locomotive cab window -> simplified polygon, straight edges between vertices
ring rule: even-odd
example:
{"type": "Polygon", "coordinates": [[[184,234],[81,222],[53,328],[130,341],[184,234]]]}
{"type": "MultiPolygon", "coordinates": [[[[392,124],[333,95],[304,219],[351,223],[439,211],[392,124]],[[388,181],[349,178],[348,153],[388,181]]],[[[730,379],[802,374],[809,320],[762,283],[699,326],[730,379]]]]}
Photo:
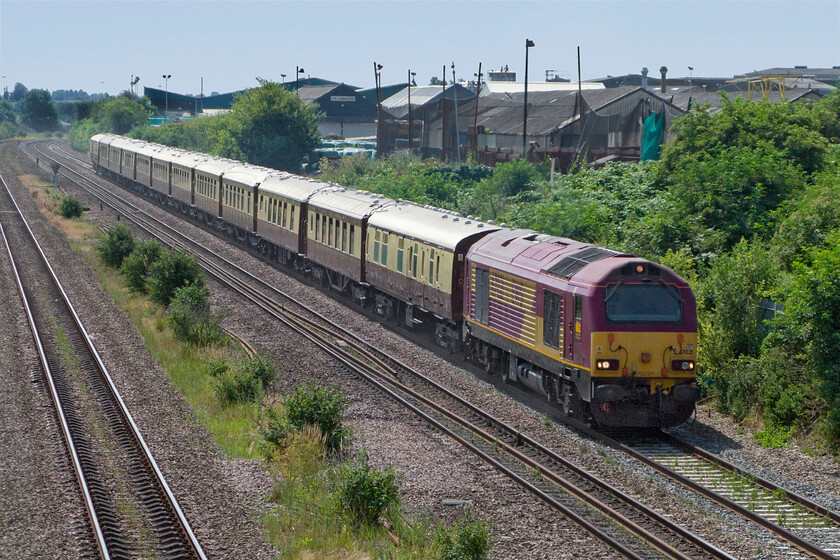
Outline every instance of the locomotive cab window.
{"type": "Polygon", "coordinates": [[[681,298],[677,289],[664,283],[652,284],[625,284],[620,283],[608,285],[605,298],[606,314],[608,322],[649,323],[681,323],[683,319],[681,298]]]}

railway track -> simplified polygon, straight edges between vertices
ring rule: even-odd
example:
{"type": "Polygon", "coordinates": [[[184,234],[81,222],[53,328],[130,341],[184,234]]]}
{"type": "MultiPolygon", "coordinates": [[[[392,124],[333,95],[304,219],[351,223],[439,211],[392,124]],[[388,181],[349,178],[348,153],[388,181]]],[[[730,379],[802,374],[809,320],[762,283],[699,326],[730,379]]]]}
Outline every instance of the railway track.
{"type": "Polygon", "coordinates": [[[9,256],[19,293],[34,339],[44,374],[44,384],[54,404],[56,416],[85,507],[93,549],[90,556],[104,559],[133,558],[139,554],[177,559],[206,559],[202,549],[115,386],[92,341],[4,179],[0,177],[0,234],[9,256]],[[134,507],[138,520],[126,520],[125,507],[134,507]],[[130,486],[129,490],[114,490],[115,479],[130,486]]]}
{"type": "Polygon", "coordinates": [[[115,208],[138,226],[171,247],[192,252],[209,275],[296,332],[308,338],[355,373],[387,394],[543,501],[628,558],[730,558],[732,557],[576,466],[395,359],[371,346],[327,319],[303,307],[280,291],[156,220],[143,214],[135,205],[126,203],[87,179],[82,179],[93,194],[115,208]]]}
{"type": "MultiPolygon", "coordinates": [[[[262,282],[231,263],[212,263],[212,257],[201,256],[200,261],[210,274],[244,296],[258,301],[261,307],[291,328],[315,338],[323,349],[346,364],[348,368],[373,383],[488,462],[544,501],[578,522],[582,526],[628,557],[663,557],[676,558],[729,557],[724,553],[657,515],[553,454],[514,429],[504,425],[466,402],[388,356],[369,347],[359,348],[359,339],[329,323],[312,324],[326,320],[322,317],[304,318],[301,311],[291,311],[292,302],[281,292],[262,283],[261,289],[268,293],[255,293],[254,285],[262,282]],[[615,536],[603,536],[605,525],[622,527],[618,533],[609,528],[615,536]],[[226,278],[228,270],[237,270],[238,279],[226,278]],[[649,543],[640,548],[631,542],[640,540],[649,543]],[[516,458],[511,466],[502,464],[510,458],[516,458]],[[450,425],[457,425],[460,432],[454,432],[450,425]],[[581,511],[580,504],[587,504],[581,511]]],[[[832,558],[833,548],[825,550],[768,519],[756,514],[748,518],[770,530],[797,548],[790,552],[805,551],[804,557],[832,558]]],[[[125,204],[108,192],[95,194],[133,220],[140,217],[137,207],[125,204]]],[[[732,507],[725,497],[718,499],[701,484],[692,489],[742,515],[743,511],[732,507]]],[[[193,242],[172,232],[164,234],[167,243],[182,248],[193,242]]],[[[188,250],[200,253],[204,250],[192,244],[188,250]]],[[[148,225],[139,225],[154,235],[161,235],[150,230],[148,225]]],[[[674,472],[669,478],[682,476],[674,472]]],[[[659,462],[659,468],[669,470],[659,462]]],[[[643,461],[641,452],[636,458],[643,461]]]]}
{"type": "Polygon", "coordinates": [[[742,469],[667,432],[656,433],[627,435],[606,442],[632,456],[675,482],[701,494],[712,500],[773,531],[778,527],[788,532],[784,538],[794,546],[817,558],[840,558],[840,515],[812,501],[742,469]]]}

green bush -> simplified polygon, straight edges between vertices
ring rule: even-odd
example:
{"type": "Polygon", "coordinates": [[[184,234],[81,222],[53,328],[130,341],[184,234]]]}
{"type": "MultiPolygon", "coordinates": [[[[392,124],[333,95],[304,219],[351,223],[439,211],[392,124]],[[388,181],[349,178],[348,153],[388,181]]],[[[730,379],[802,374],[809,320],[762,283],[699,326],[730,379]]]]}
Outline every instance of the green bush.
{"type": "Polygon", "coordinates": [[[58,214],[68,219],[74,219],[82,216],[83,211],[83,207],[80,201],[72,197],[63,197],[57,208],[58,214]]]}
{"type": "Polygon", "coordinates": [[[220,340],[222,332],[219,326],[219,316],[211,311],[209,300],[209,292],[205,287],[193,284],[176,289],[167,309],[167,320],[172,327],[176,338],[197,345],[206,345],[220,340]]]}
{"type": "Polygon", "coordinates": [[[167,306],[178,288],[190,285],[204,286],[203,272],[198,265],[195,257],[182,252],[169,250],[163,253],[160,257],[152,266],[148,274],[147,288],[151,299],[167,306]]]}
{"type": "Polygon", "coordinates": [[[350,511],[358,522],[369,525],[375,523],[382,514],[390,507],[399,504],[398,493],[401,481],[392,467],[381,470],[370,465],[367,451],[361,451],[356,462],[340,470],[337,486],[337,497],[342,507],[350,511]]]}
{"type": "Polygon", "coordinates": [[[276,378],[277,374],[277,366],[269,357],[263,354],[257,354],[256,356],[245,360],[239,364],[239,369],[241,373],[254,377],[259,381],[263,389],[267,389],[276,378]]]}
{"type": "Polygon", "coordinates": [[[147,289],[146,285],[150,270],[160,257],[162,250],[160,244],[154,240],[147,240],[136,244],[134,250],[123,260],[120,271],[123,274],[126,286],[130,289],[142,293],[146,293],[147,289]]]}
{"type": "Polygon", "coordinates": [[[482,560],[487,558],[491,544],[491,526],[489,522],[471,519],[467,514],[450,529],[443,527],[438,528],[434,540],[434,545],[442,560],[482,560]]]}
{"type": "Polygon", "coordinates": [[[108,266],[119,269],[124,259],[132,252],[135,246],[135,242],[129,229],[124,224],[117,224],[108,231],[102,243],[98,249],[102,262],[108,266]]]}
{"type": "Polygon", "coordinates": [[[257,400],[262,396],[263,392],[262,386],[258,378],[238,372],[233,375],[227,375],[219,378],[214,388],[217,397],[224,407],[239,403],[253,402],[257,400]]]}
{"type": "Polygon", "coordinates": [[[285,401],[286,413],[286,419],[292,431],[298,431],[309,425],[314,425],[319,427],[324,435],[328,452],[340,452],[351,435],[351,431],[343,426],[344,401],[341,392],[334,388],[305,384],[297,384],[294,391],[285,401]]]}
{"type": "Polygon", "coordinates": [[[207,374],[212,377],[218,377],[228,372],[230,368],[230,366],[225,360],[221,359],[219,360],[214,360],[210,361],[207,365],[207,374]]]}

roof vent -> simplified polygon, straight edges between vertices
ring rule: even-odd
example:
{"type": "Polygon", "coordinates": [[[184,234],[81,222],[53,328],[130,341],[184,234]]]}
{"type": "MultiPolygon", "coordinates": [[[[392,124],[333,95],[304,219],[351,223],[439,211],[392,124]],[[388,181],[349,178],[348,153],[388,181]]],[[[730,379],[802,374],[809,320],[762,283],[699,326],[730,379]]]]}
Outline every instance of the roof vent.
{"type": "Polygon", "coordinates": [[[456,217],[453,218],[453,221],[457,222],[458,220],[459,222],[460,218],[456,216],[456,217]]]}
{"type": "Polygon", "coordinates": [[[610,256],[618,254],[617,252],[607,249],[599,247],[589,247],[573,255],[565,257],[552,267],[546,271],[550,274],[569,279],[578,272],[589,264],[610,256]]]}
{"type": "Polygon", "coordinates": [[[471,224],[472,222],[471,220],[467,220],[463,223],[466,225],[467,224],[471,224]]]}
{"type": "Polygon", "coordinates": [[[444,214],[440,217],[443,219],[447,219],[448,217],[448,215],[446,214],[444,214]]]}

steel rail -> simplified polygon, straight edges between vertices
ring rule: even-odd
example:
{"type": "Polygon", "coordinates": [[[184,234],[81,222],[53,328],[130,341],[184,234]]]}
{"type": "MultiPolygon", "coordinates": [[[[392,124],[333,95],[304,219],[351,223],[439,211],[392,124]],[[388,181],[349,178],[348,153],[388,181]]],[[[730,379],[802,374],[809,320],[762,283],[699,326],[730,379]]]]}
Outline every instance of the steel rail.
{"type": "Polygon", "coordinates": [[[89,350],[104,378],[112,396],[118,404],[118,408],[129,427],[132,435],[142,451],[145,459],[153,473],[157,484],[163,491],[169,503],[179,522],[180,528],[193,552],[201,560],[206,560],[206,556],[185,515],[152,454],[120,393],[117,389],[108,370],[68,296],[19,206],[4,180],[3,182],[40,256],[48,271],[51,280],[61,294],[64,304],[73,318],[75,324],[82,335],[85,345],[89,350]]]}

